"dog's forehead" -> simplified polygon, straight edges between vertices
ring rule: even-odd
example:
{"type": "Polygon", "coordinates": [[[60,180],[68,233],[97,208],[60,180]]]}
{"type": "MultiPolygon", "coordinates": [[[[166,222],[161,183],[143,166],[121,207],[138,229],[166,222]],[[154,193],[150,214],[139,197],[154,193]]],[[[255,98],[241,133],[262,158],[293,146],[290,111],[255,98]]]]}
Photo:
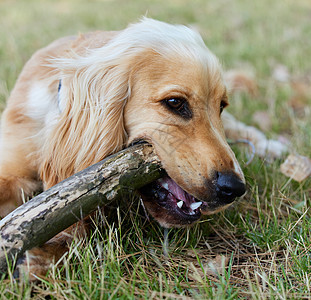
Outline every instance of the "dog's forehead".
{"type": "Polygon", "coordinates": [[[208,55],[195,59],[186,58],[181,55],[177,55],[170,57],[163,57],[159,55],[149,54],[144,57],[144,61],[139,65],[139,69],[137,71],[139,75],[140,87],[144,87],[147,93],[150,92],[154,98],[162,98],[170,95],[170,93],[177,93],[179,92],[190,98],[205,99],[206,101],[210,98],[218,98],[225,94],[226,89],[225,88],[222,77],[222,70],[217,60],[211,60],[208,55]]]}

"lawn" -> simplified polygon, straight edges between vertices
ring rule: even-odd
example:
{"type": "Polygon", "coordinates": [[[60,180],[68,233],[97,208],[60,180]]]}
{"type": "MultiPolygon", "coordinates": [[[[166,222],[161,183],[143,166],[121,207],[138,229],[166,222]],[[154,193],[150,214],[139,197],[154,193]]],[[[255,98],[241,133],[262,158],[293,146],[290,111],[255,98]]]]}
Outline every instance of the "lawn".
{"type": "MultiPolygon", "coordinates": [[[[242,146],[234,145],[235,150],[247,180],[247,194],[225,212],[210,216],[189,229],[173,229],[169,231],[169,258],[164,257],[162,247],[164,236],[163,229],[154,221],[146,219],[136,198],[124,199],[132,205],[119,208],[115,207],[104,216],[98,215],[95,228],[90,240],[74,242],[62,268],[54,267],[40,285],[14,281],[12,275],[0,277],[0,299],[11,299],[43,298],[52,299],[131,299],[135,298],[156,299],[266,299],[311,298],[310,288],[311,284],[311,178],[298,183],[284,176],[279,170],[282,160],[268,162],[258,156],[246,167],[246,151],[242,146]]],[[[239,69],[252,73],[259,90],[254,96],[246,92],[232,94],[229,111],[245,123],[260,126],[254,117],[258,111],[265,113],[271,123],[266,133],[271,138],[281,138],[290,142],[291,152],[311,157],[311,2],[307,0],[286,0],[280,1],[258,0],[192,0],[156,1],[132,0],[86,0],[1,0],[0,8],[0,111],[4,108],[6,100],[24,64],[35,50],[62,36],[95,30],[119,30],[144,15],[168,22],[188,24],[199,30],[208,46],[220,59],[225,69],[239,69]]]]}

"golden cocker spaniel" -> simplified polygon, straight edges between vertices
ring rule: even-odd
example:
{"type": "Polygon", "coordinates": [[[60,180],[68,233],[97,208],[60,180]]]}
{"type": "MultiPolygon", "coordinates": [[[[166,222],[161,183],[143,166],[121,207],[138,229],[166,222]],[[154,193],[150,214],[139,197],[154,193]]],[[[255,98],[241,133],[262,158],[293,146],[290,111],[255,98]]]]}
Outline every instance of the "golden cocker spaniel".
{"type": "MultiPolygon", "coordinates": [[[[199,34],[184,26],[168,24],[145,18],[141,22],[134,24],[119,32],[99,32],[62,38],[35,53],[25,66],[8,101],[7,106],[2,116],[0,159],[0,216],[4,216],[22,203],[22,195],[30,195],[42,185],[46,189],[131,144],[143,140],[152,144],[166,172],[166,176],[141,189],[144,204],[151,215],[164,227],[189,225],[198,220],[202,214],[214,213],[231,204],[235,198],[245,194],[245,183],[243,174],[234,154],[227,143],[221,118],[222,110],[229,104],[220,64],[217,59],[205,45],[199,34]]],[[[43,246],[30,251],[28,263],[19,263],[31,273],[44,274],[52,261],[61,257],[66,250],[65,244],[73,239],[68,230],[58,235],[43,246]]]]}

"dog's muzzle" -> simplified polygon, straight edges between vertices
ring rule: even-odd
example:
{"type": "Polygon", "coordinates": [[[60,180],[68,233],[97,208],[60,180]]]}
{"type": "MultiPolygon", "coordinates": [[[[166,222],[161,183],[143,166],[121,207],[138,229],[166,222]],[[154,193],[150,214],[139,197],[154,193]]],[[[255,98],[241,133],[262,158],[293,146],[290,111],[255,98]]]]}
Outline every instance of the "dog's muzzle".
{"type": "Polygon", "coordinates": [[[155,181],[141,189],[140,192],[146,206],[150,213],[157,219],[161,218],[165,216],[170,220],[168,223],[173,226],[188,225],[198,220],[201,216],[201,214],[211,214],[228,205],[233,202],[235,198],[242,196],[245,192],[245,185],[235,173],[228,172],[224,173],[220,172],[216,172],[212,180],[207,181],[204,190],[207,191],[197,198],[185,191],[171,178],[167,176],[155,181]]]}

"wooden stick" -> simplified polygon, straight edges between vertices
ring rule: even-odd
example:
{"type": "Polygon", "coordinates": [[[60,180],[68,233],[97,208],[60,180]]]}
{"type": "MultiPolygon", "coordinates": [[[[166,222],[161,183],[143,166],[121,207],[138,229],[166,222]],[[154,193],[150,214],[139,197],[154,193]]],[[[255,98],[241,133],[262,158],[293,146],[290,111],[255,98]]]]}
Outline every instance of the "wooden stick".
{"type": "Polygon", "coordinates": [[[27,250],[43,244],[58,233],[72,225],[80,219],[94,211],[99,207],[106,205],[118,197],[126,190],[135,190],[161,177],[163,170],[161,169],[160,162],[153,150],[152,146],[145,144],[140,144],[126,149],[74,175],[35,197],[15,210],[0,221],[0,272],[6,273],[8,264],[15,258],[19,257],[27,250]]]}

